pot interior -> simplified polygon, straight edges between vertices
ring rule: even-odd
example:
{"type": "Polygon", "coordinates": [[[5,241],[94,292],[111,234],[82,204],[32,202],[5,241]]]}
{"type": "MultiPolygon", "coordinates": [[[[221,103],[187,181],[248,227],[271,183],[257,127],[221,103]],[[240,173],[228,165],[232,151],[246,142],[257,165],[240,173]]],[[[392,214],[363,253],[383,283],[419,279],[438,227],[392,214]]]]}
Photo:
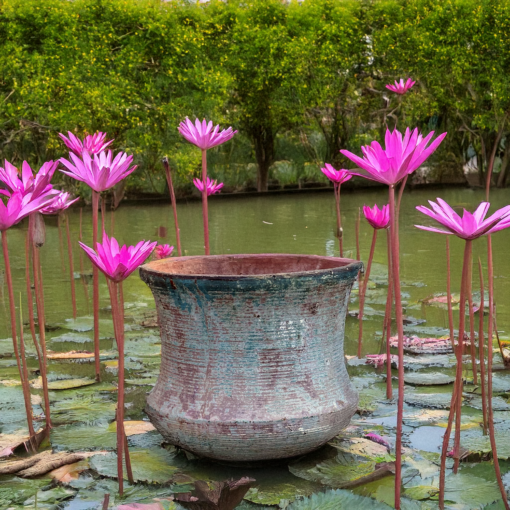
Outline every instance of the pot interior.
{"type": "Polygon", "coordinates": [[[193,256],[188,257],[170,258],[151,262],[143,267],[149,270],[169,274],[182,275],[241,276],[298,273],[321,270],[335,269],[347,266],[356,261],[349,259],[309,255],[269,254],[245,254],[241,255],[193,256]]]}

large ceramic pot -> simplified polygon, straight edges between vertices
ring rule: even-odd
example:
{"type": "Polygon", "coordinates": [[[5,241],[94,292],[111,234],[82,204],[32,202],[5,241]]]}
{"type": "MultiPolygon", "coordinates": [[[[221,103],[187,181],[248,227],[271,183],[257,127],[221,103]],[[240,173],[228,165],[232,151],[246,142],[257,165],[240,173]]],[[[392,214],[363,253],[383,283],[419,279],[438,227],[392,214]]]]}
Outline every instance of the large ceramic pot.
{"type": "Polygon", "coordinates": [[[224,461],[255,461],[292,457],[317,449],[346,427],[357,408],[358,396],[351,384],[345,366],[343,347],[345,318],[350,291],[362,264],[351,260],[323,256],[264,254],[179,257],[151,262],[141,267],[140,274],[154,294],[161,331],[162,347],[161,371],[156,385],[148,397],[146,410],[153,424],[168,441],[198,455],[224,461]]]}

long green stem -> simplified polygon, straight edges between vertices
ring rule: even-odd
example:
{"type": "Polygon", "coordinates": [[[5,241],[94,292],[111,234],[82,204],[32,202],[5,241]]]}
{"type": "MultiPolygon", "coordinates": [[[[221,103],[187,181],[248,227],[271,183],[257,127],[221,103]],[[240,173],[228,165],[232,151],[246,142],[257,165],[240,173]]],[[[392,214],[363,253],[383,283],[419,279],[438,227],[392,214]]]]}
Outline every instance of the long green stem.
{"type": "Polygon", "coordinates": [[[401,299],[399,256],[399,245],[398,218],[396,217],[395,196],[395,188],[393,184],[389,189],[390,223],[392,246],[392,264],[395,300],[395,307],[398,338],[398,391],[397,414],[397,425],[395,449],[395,509],[400,510],[400,505],[402,474],[402,437],[403,415],[404,393],[403,330],[402,304],[401,299]]]}
{"type": "Polygon", "coordinates": [[[44,295],[42,277],[42,269],[40,259],[39,249],[33,243],[33,267],[35,294],[38,320],[39,330],[39,340],[42,357],[42,363],[40,364],[41,374],[45,404],[45,411],[46,425],[47,429],[52,428],[50,411],[49,392],[47,376],[47,352],[45,338],[45,318],[44,295]]]}
{"type": "Polygon", "coordinates": [[[456,436],[454,444],[454,457],[457,461],[459,457],[460,435],[460,409],[462,402],[462,388],[463,384],[462,377],[462,365],[463,343],[465,320],[465,306],[467,279],[469,274],[468,267],[470,259],[472,241],[467,240],[465,246],[461,284],[460,303],[459,335],[457,345],[455,349],[457,361],[456,372],[456,377],[450,407],[448,422],[446,430],[443,439],[440,470],[439,491],[439,509],[444,510],[444,504],[445,481],[446,467],[446,460],[454,416],[456,415],[457,419],[456,424],[456,436]],[[459,433],[459,442],[457,445],[457,430],[459,433]]]}
{"type": "Polygon", "coordinates": [[[453,473],[457,473],[460,461],[460,439],[461,425],[462,403],[463,384],[462,375],[462,368],[464,345],[465,319],[465,307],[466,299],[469,294],[470,285],[469,280],[471,273],[470,268],[471,264],[472,240],[466,240],[462,277],[460,301],[460,307],[459,332],[457,350],[457,371],[456,375],[457,395],[456,405],[454,451],[454,462],[453,473]]]}
{"type": "Polygon", "coordinates": [[[208,209],[207,182],[207,151],[202,149],[202,181],[203,185],[202,198],[203,226],[204,224],[204,236],[205,254],[210,256],[209,236],[208,213],[208,209]]]}
{"type": "Polygon", "coordinates": [[[337,233],[339,244],[339,249],[340,257],[343,257],[343,235],[341,219],[340,200],[340,184],[334,183],[334,189],[336,208],[337,233]]]}
{"type": "Polygon", "coordinates": [[[472,293],[472,254],[469,264],[468,287],[467,291],[468,307],[470,326],[470,352],[472,364],[473,382],[474,386],[478,384],[477,371],[476,359],[475,336],[474,315],[474,311],[472,293]]]}
{"type": "MultiPolygon", "coordinates": [[[[100,357],[99,334],[99,272],[96,266],[93,264],[93,309],[94,331],[94,346],[95,368],[95,373],[96,381],[100,382],[100,357]]],[[[93,249],[97,251],[98,231],[98,220],[99,198],[99,193],[93,190],[92,191],[92,205],[93,249]]]]}
{"type": "Polygon", "coordinates": [[[450,338],[451,343],[453,351],[455,352],[455,340],[454,336],[453,313],[452,303],[451,286],[451,276],[450,253],[450,243],[449,236],[446,236],[446,248],[447,270],[447,304],[450,338]]]}
{"type": "Polygon", "coordinates": [[[8,291],[11,325],[11,331],[13,344],[13,348],[22,385],[23,395],[29,433],[30,437],[35,434],[33,426],[30,392],[27,379],[25,379],[21,363],[17,340],[16,320],[14,296],[12,277],[7,240],[7,231],[5,230],[1,232],[2,240],[2,246],[5,268],[5,275],[8,291]]]}
{"type": "Polygon", "coordinates": [[[488,334],[488,353],[487,376],[488,417],[489,433],[492,454],[497,482],[502,496],[502,500],[506,510],[510,510],[506,492],[504,485],[502,481],[497,451],[497,446],[495,438],[494,421],[492,402],[492,369],[493,347],[493,321],[494,299],[494,279],[491,235],[487,235],[488,251],[488,275],[489,297],[489,311],[488,334]]]}
{"type": "Polygon", "coordinates": [[[480,293],[481,297],[480,301],[479,318],[479,349],[481,388],[482,401],[483,423],[484,436],[488,434],[488,423],[487,408],[486,387],[485,360],[484,337],[484,288],[482,264],[480,258],[478,260],[480,284],[480,293]]]}
{"type": "Polygon", "coordinates": [[[388,399],[392,399],[392,383],[391,360],[391,345],[390,341],[391,335],[391,314],[393,297],[392,292],[393,280],[392,275],[391,252],[391,232],[389,228],[387,229],[388,273],[388,289],[383,330],[386,329],[386,361],[387,365],[386,368],[387,372],[386,397],[388,399]]]}
{"type": "Polygon", "coordinates": [[[359,325],[358,348],[358,358],[361,359],[362,355],[362,348],[363,326],[363,316],[365,297],[368,285],[369,278],[374,254],[377,236],[377,229],[374,229],[373,234],[369,257],[366,268],[365,275],[362,288],[360,288],[359,299],[359,325]]]}

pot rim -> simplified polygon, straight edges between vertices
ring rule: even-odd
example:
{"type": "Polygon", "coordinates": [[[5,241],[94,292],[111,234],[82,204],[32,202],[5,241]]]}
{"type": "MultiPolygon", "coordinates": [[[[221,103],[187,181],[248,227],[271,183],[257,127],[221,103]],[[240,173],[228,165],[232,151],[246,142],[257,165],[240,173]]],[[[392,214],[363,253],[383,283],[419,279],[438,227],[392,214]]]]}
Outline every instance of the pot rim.
{"type": "Polygon", "coordinates": [[[272,253],[264,253],[262,254],[234,254],[212,255],[201,255],[177,257],[172,259],[176,261],[186,261],[196,259],[226,258],[239,259],[250,257],[255,257],[263,259],[277,256],[280,257],[294,257],[324,260],[332,261],[336,261],[344,264],[337,267],[301,271],[281,272],[272,272],[256,274],[237,275],[235,274],[202,274],[174,272],[158,270],[157,266],[168,263],[168,259],[153,260],[139,267],[141,279],[146,274],[156,275],[162,277],[172,277],[185,279],[228,280],[240,280],[276,278],[286,278],[341,273],[359,272],[363,266],[363,262],[347,258],[302,254],[272,253]]]}

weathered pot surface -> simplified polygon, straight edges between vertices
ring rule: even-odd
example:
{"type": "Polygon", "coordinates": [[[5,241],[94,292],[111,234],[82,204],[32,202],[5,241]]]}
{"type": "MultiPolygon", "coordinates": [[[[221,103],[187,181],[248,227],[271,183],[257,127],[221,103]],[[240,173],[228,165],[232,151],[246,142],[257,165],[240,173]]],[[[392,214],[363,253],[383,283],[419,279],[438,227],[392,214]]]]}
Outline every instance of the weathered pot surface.
{"type": "Polygon", "coordinates": [[[357,408],[358,396],[351,384],[345,367],[343,347],[345,318],[350,291],[362,264],[353,260],[309,255],[260,254],[181,257],[150,262],[140,268],[141,278],[150,286],[155,298],[162,339],[161,372],[155,387],[148,397],[146,410],[153,424],[168,441],[198,455],[230,462],[257,461],[291,457],[309,452],[321,446],[346,427],[357,408]]]}

